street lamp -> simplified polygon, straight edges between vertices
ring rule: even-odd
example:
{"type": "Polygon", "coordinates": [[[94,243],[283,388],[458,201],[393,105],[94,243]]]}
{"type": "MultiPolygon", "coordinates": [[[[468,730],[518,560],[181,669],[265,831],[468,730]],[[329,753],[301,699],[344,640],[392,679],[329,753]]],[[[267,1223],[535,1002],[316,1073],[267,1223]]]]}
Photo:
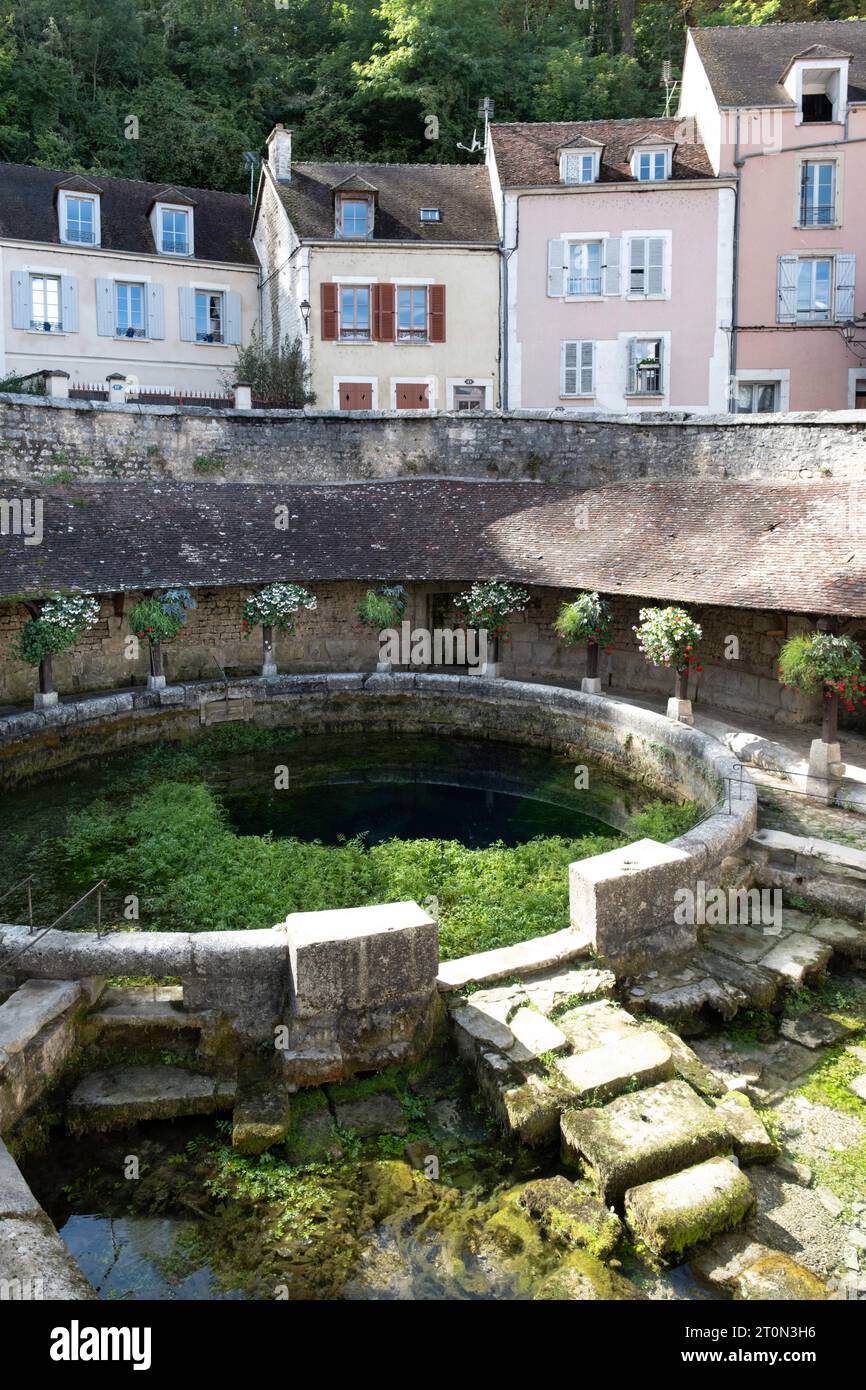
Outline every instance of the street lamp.
{"type": "Polygon", "coordinates": [[[309,322],[311,311],[311,304],[306,298],[300,304],[299,308],[303,319],[305,335],[308,332],[309,322]]]}

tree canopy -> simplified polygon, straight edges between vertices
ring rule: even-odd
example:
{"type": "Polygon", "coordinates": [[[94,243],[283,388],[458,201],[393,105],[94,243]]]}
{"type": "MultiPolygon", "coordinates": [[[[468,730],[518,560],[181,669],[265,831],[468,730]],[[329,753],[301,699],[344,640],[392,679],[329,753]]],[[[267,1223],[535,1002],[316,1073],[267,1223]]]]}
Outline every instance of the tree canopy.
{"type": "Polygon", "coordinates": [[[249,185],[244,151],[261,151],[265,135],[278,119],[295,128],[297,158],[450,161],[482,157],[457,149],[470,144],[481,97],[493,99],[496,120],[588,119],[661,114],[665,106],[660,67],[666,58],[679,74],[687,24],[741,24],[866,16],[866,0],[555,0],[370,0],[19,0],[5,10],[0,0],[0,158],[7,161],[241,191],[249,185]]]}

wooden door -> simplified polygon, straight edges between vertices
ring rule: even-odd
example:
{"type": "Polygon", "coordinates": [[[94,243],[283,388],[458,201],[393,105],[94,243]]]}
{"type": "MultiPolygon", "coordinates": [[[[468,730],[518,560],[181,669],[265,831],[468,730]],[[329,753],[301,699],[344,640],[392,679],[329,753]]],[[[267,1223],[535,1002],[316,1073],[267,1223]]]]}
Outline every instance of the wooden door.
{"type": "Polygon", "coordinates": [[[372,410],[373,391],[372,382],[362,383],[340,383],[340,409],[351,411],[367,411],[372,410]]]}
{"type": "Polygon", "coordinates": [[[429,409],[429,387],[427,383],[398,383],[396,389],[396,403],[397,409],[429,409]]]}

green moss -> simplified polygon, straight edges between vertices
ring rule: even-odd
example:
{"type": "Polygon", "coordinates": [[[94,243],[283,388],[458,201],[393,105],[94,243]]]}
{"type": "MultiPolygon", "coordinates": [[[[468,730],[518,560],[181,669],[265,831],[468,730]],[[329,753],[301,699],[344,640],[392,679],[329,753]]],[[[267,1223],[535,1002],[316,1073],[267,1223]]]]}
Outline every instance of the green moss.
{"type": "Polygon", "coordinates": [[[866,1120],[866,1102],[858,1098],[849,1088],[849,1083],[863,1073],[863,1063],[851,1052],[846,1051],[845,1044],[840,1044],[828,1051],[811,1072],[808,1080],[800,1089],[800,1093],[810,1100],[836,1110],[855,1115],[866,1120]]]}

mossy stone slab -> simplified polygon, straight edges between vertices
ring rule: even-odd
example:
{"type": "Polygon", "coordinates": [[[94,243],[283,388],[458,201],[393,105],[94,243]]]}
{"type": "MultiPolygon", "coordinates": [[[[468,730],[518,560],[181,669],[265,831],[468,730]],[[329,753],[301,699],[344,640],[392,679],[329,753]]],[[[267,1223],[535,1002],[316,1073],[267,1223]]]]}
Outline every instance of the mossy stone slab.
{"type": "Polygon", "coordinates": [[[686,1251],[739,1224],[753,1211],[756,1202],[754,1190],[748,1178],[734,1162],[726,1158],[714,1158],[666,1177],[629,1189],[625,1196],[625,1215],[628,1226],[656,1254],[667,1259],[677,1259],[686,1251]]]}
{"type": "Polygon", "coordinates": [[[635,1286],[587,1252],[579,1251],[572,1254],[567,1261],[544,1279],[533,1295],[533,1299],[539,1301],[617,1301],[640,1300],[644,1297],[635,1286]]]}
{"type": "Polygon", "coordinates": [[[779,1155],[779,1147],[770,1135],[747,1097],[739,1092],[731,1092],[716,1104],[717,1113],[721,1114],[731,1133],[736,1157],[743,1163],[771,1162],[779,1155]]]}
{"type": "Polygon", "coordinates": [[[627,1189],[660,1178],[702,1161],[731,1151],[732,1139],[723,1119],[682,1080],[671,1080],[636,1093],[621,1096],[602,1107],[567,1111],[561,1118],[563,1157],[565,1162],[586,1161],[594,1170],[600,1194],[606,1205],[620,1201],[627,1189]]]}

